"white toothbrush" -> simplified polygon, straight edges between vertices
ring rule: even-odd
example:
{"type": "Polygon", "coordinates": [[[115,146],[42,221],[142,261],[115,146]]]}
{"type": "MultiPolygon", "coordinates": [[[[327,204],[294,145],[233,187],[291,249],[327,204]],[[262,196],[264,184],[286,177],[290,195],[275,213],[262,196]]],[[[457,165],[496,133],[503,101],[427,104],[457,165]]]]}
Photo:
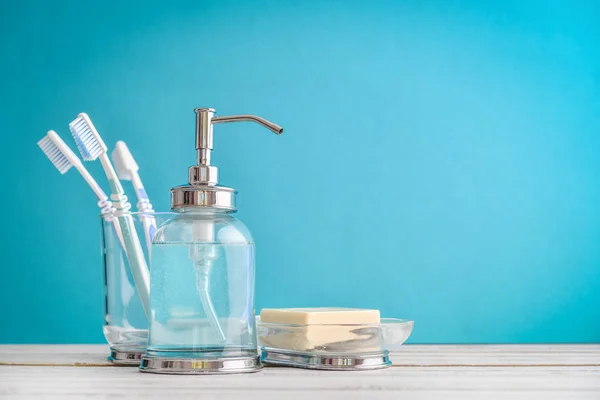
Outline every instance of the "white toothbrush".
{"type": "MultiPolygon", "coordinates": [[[[118,141],[112,153],[112,159],[119,179],[132,181],[133,186],[138,200],[137,206],[137,210],[142,213],[150,213],[154,212],[153,208],[139,175],[139,167],[133,157],[124,141],[118,141]]],[[[156,222],[153,216],[141,214],[142,223],[143,222],[148,253],[150,254],[152,240],[156,231],[156,222]]]]}
{"type": "Polygon", "coordinates": [[[115,214],[119,223],[125,245],[127,258],[141,302],[147,317],[150,317],[149,297],[150,287],[149,271],[139,239],[129,210],[131,206],[128,201],[121,184],[107,154],[107,147],[86,113],[81,113],[69,125],[71,132],[84,161],[91,161],[99,158],[103,167],[111,188],[111,198],[116,209],[115,214]]]}
{"type": "Polygon", "coordinates": [[[124,249],[124,244],[119,225],[114,216],[115,208],[99,185],[83,165],[81,161],[75,154],[66,144],[55,131],[50,130],[45,137],[38,142],[38,145],[58,170],[61,174],[65,174],[71,167],[75,167],[80,173],[91,188],[98,199],[98,206],[101,210],[101,214],[104,219],[112,223],[121,244],[124,249]]]}

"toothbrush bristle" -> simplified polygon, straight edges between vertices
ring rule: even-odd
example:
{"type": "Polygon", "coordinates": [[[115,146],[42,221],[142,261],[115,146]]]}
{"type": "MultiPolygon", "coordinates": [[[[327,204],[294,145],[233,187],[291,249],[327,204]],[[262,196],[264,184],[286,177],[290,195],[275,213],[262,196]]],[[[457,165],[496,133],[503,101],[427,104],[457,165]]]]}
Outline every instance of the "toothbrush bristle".
{"type": "Polygon", "coordinates": [[[97,137],[97,135],[84,118],[78,117],[68,125],[78,148],[82,156],[83,160],[88,161],[94,160],[104,152],[104,150],[97,137]]]}
{"type": "Polygon", "coordinates": [[[47,135],[39,141],[38,145],[41,149],[55,166],[61,174],[65,174],[73,165],[71,163],[60,150],[52,141],[47,135]]]}

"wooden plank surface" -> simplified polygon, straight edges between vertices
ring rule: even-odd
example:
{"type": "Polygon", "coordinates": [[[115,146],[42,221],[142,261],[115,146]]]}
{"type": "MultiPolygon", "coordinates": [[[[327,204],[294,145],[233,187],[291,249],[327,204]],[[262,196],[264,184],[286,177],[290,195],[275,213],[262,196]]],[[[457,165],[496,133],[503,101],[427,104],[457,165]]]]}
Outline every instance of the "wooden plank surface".
{"type": "Polygon", "coordinates": [[[113,366],[108,360],[109,350],[108,345],[0,345],[0,365],[17,365],[61,366],[113,366]]]}
{"type": "MultiPolygon", "coordinates": [[[[402,349],[391,354],[394,365],[401,366],[510,366],[516,365],[543,366],[600,366],[600,345],[404,345],[402,349]]],[[[0,345],[0,364],[43,365],[90,365],[94,366],[111,365],[106,359],[109,353],[108,345],[0,345]]]]}
{"type": "Polygon", "coordinates": [[[0,370],[0,398],[20,399],[120,398],[233,399],[251,398],[292,400],[297,399],[386,399],[399,397],[441,399],[500,398],[521,399],[600,399],[600,367],[461,367],[408,367],[366,372],[335,372],[302,370],[289,368],[268,368],[261,372],[252,374],[213,376],[169,376],[138,373],[135,368],[97,367],[78,368],[63,367],[2,366],[0,370]]]}
{"type": "Polygon", "coordinates": [[[395,365],[430,366],[526,366],[600,366],[600,344],[586,345],[557,345],[537,344],[535,345],[404,345],[400,350],[391,355],[395,365]]]}
{"type": "Polygon", "coordinates": [[[291,368],[266,368],[259,373],[221,376],[169,376],[138,373],[136,368],[111,366],[106,364],[107,347],[96,345],[55,345],[51,346],[0,346],[0,399],[59,399],[82,398],[108,399],[112,398],[241,399],[359,399],[381,399],[400,398],[433,399],[600,399],[600,346],[590,345],[556,346],[552,345],[518,346],[409,346],[395,354],[397,361],[396,367],[383,370],[359,372],[336,372],[303,370],[291,368]]]}

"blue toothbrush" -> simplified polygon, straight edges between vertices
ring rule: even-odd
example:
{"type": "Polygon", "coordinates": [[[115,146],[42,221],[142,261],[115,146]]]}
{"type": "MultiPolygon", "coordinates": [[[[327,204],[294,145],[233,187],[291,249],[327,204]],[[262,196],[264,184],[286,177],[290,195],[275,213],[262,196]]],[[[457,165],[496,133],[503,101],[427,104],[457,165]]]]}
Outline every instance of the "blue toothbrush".
{"type": "Polygon", "coordinates": [[[153,208],[138,172],[139,167],[124,141],[120,141],[116,143],[115,148],[112,153],[112,158],[119,180],[128,180],[132,182],[138,200],[137,205],[138,212],[143,213],[139,216],[143,223],[148,253],[151,254],[151,243],[157,228],[155,218],[150,214],[154,212],[153,208]]]}
{"type": "Polygon", "coordinates": [[[150,286],[149,270],[144,255],[134,224],[133,219],[129,211],[131,206],[126,197],[122,186],[107,154],[107,147],[87,114],[81,113],[69,125],[71,132],[84,161],[92,161],[99,158],[109,182],[112,193],[110,197],[116,209],[115,213],[120,227],[126,251],[127,258],[138,293],[146,315],[150,316],[149,298],[150,286]]]}

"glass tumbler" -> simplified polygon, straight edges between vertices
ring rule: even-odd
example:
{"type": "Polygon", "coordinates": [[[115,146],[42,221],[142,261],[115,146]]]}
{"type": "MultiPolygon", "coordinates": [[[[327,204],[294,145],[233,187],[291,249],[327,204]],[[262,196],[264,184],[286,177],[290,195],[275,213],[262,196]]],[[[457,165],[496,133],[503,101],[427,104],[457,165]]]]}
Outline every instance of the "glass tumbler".
{"type": "MultiPolygon", "coordinates": [[[[148,319],[144,311],[120,237],[117,219],[113,216],[101,217],[102,229],[102,259],[105,281],[105,320],[103,330],[105,338],[110,346],[110,354],[108,359],[115,364],[138,366],[145,351],[148,337],[148,319]]],[[[150,245],[157,226],[172,217],[173,213],[130,213],[134,228],[144,254],[146,264],[150,267],[150,245]]]]}

